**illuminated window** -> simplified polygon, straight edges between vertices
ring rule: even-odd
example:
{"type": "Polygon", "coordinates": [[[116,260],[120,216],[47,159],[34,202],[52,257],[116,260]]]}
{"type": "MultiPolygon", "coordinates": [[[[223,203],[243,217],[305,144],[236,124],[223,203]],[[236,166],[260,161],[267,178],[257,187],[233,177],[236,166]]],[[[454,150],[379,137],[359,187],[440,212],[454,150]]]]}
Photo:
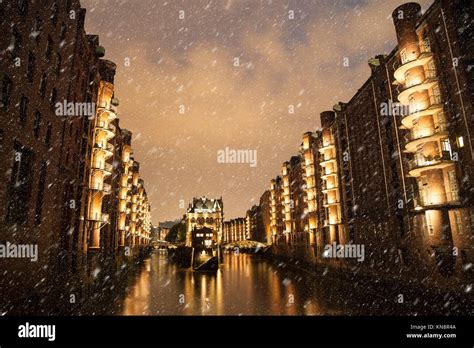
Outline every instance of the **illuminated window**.
{"type": "Polygon", "coordinates": [[[404,64],[408,61],[407,54],[407,52],[405,48],[400,51],[400,55],[401,63],[404,64]]]}
{"type": "Polygon", "coordinates": [[[458,234],[462,234],[462,230],[461,215],[459,211],[454,211],[454,226],[455,224],[456,231],[458,234]]]}
{"type": "Polygon", "coordinates": [[[432,236],[433,234],[434,236],[434,230],[431,218],[429,214],[425,214],[426,222],[426,226],[428,231],[428,235],[432,236]]]}
{"type": "Polygon", "coordinates": [[[448,138],[446,138],[441,140],[441,147],[443,152],[449,153],[449,157],[451,157],[451,146],[448,138]]]}
{"type": "Polygon", "coordinates": [[[465,147],[464,146],[464,140],[462,136],[458,136],[460,137],[457,137],[457,144],[459,148],[465,147]]]}

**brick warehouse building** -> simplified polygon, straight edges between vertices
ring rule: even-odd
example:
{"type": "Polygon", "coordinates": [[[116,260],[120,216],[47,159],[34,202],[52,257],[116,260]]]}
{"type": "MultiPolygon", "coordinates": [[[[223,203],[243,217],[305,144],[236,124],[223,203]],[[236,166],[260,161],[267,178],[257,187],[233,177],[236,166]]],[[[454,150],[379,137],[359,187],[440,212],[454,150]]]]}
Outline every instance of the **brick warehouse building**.
{"type": "Polygon", "coordinates": [[[277,177],[271,180],[270,185],[270,219],[271,243],[278,244],[282,236],[284,229],[284,217],[283,202],[282,179],[279,175],[277,177]]]}
{"type": "Polygon", "coordinates": [[[264,243],[271,244],[272,240],[271,227],[271,194],[270,190],[266,190],[260,198],[259,202],[259,206],[261,214],[261,219],[260,223],[263,230],[261,233],[263,234],[261,240],[256,240],[264,243]]]}
{"type": "MultiPolygon", "coordinates": [[[[28,1],[2,2],[0,8],[2,36],[0,40],[1,93],[0,118],[0,160],[3,178],[0,184],[0,243],[29,244],[38,245],[38,261],[5,258],[1,260],[3,275],[0,284],[2,295],[1,312],[9,312],[15,305],[12,299],[39,314],[44,306],[53,312],[55,308],[41,301],[43,292],[57,291],[56,304],[59,308],[72,295],[77,296],[77,306],[87,297],[84,291],[97,281],[94,270],[112,262],[117,243],[114,229],[117,191],[112,188],[115,167],[113,142],[119,126],[117,117],[112,117],[114,63],[102,59],[105,52],[96,35],[86,35],[84,28],[85,11],[77,0],[65,1],[44,1],[32,3],[28,1]],[[84,108],[57,115],[56,103],[86,103],[84,108]],[[107,162],[99,159],[98,153],[113,149],[107,162]],[[110,201],[98,209],[97,196],[110,201]],[[102,96],[107,99],[105,104],[101,104],[102,96]],[[89,105],[97,106],[91,112],[89,105]]],[[[145,202],[142,215],[149,225],[149,205],[145,202]]],[[[147,244],[149,231],[146,225],[140,243],[147,244]]]]}
{"type": "Polygon", "coordinates": [[[472,281],[473,235],[474,218],[472,178],[473,164],[472,138],[473,130],[473,53],[472,6],[469,1],[437,1],[422,15],[418,4],[411,3],[400,6],[393,13],[398,45],[390,54],[377,56],[369,60],[371,75],[348,102],[335,104],[334,109],[320,114],[321,129],[304,134],[303,139],[310,133],[313,145],[305,145],[297,156],[306,164],[306,172],[296,171],[296,158],[284,163],[282,171],[283,178],[294,172],[291,182],[305,182],[303,191],[290,198],[290,191],[285,192],[285,181],[278,185],[272,180],[270,187],[273,203],[282,202],[284,211],[273,210],[276,220],[271,220],[270,227],[283,224],[283,229],[274,235],[274,241],[285,241],[287,248],[275,245],[274,252],[283,256],[324,264],[332,263],[341,266],[357,266],[369,275],[393,277],[400,274],[412,279],[433,279],[447,286],[457,287],[460,283],[452,280],[472,281]],[[365,245],[365,261],[361,264],[349,259],[328,259],[323,257],[324,246],[332,243],[343,244],[352,243],[365,245]],[[297,250],[293,239],[283,237],[305,230],[303,242],[307,244],[297,250]],[[316,216],[312,218],[308,204],[314,200],[316,216]],[[305,214],[294,202],[304,202],[305,214]],[[309,183],[315,182],[316,199],[313,200],[314,191],[309,183]],[[311,163],[318,163],[314,170],[307,165],[311,163]],[[312,152],[307,151],[311,146],[315,147],[312,152]]]}
{"type": "Polygon", "coordinates": [[[247,229],[246,218],[240,217],[242,218],[237,218],[226,221],[224,221],[223,228],[223,242],[226,243],[239,241],[243,241],[249,239],[247,236],[247,229]]]}
{"type": "Polygon", "coordinates": [[[405,269],[425,278],[433,273],[448,277],[454,275],[472,277],[464,272],[472,261],[473,229],[471,176],[473,161],[470,137],[473,128],[472,113],[472,73],[468,67],[472,62],[472,50],[464,46],[468,41],[457,30],[463,9],[469,8],[468,3],[437,1],[422,17],[420,6],[413,3],[403,5],[394,10],[393,15],[399,46],[387,56],[378,56],[368,61],[372,71],[371,76],[348,103],[341,103],[335,106],[336,132],[340,149],[338,161],[341,174],[340,186],[346,190],[342,195],[344,202],[344,227],[355,242],[372,247],[368,260],[370,269],[388,273],[405,269]]]}
{"type": "Polygon", "coordinates": [[[402,152],[406,155],[402,173],[410,177],[414,193],[411,198],[408,194],[408,232],[418,238],[416,252],[410,240],[407,247],[412,257],[429,266],[427,272],[437,266],[441,274],[447,276],[456,273],[461,275],[473,258],[474,195],[472,181],[474,170],[473,134],[474,130],[473,109],[473,31],[468,22],[469,16],[474,14],[472,4],[467,1],[438,1],[421,17],[419,5],[411,3],[399,7],[393,13],[398,42],[398,51],[393,74],[388,78],[397,88],[397,99],[402,105],[409,106],[408,113],[398,119],[397,128],[402,128],[404,139],[402,152]]]}

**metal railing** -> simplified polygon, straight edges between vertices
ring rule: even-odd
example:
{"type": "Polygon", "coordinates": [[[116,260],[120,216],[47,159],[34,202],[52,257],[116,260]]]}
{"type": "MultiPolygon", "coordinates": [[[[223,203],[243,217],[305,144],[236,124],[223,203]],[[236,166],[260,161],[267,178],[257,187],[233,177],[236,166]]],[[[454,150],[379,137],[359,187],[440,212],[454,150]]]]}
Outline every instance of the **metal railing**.
{"type": "Polygon", "coordinates": [[[338,200],[334,200],[330,202],[328,202],[328,200],[324,198],[323,201],[323,205],[329,205],[327,206],[332,205],[338,204],[341,202],[338,200]]]}
{"type": "Polygon", "coordinates": [[[425,39],[420,42],[419,47],[420,53],[427,53],[431,52],[431,47],[430,43],[428,39],[425,39]]]}
{"type": "Polygon", "coordinates": [[[331,161],[336,159],[336,156],[332,154],[330,155],[324,154],[326,155],[322,156],[323,158],[322,162],[326,162],[331,161]]]}
{"type": "Polygon", "coordinates": [[[331,226],[329,225],[341,224],[341,220],[339,219],[333,219],[331,222],[329,219],[325,219],[323,223],[323,226],[326,227],[331,226]]]}
{"type": "Polygon", "coordinates": [[[322,145],[323,149],[325,147],[331,146],[336,144],[335,143],[334,139],[330,139],[329,141],[323,141],[322,145]]]}
{"type": "Polygon", "coordinates": [[[88,220],[104,222],[104,223],[109,221],[109,214],[101,213],[93,213],[88,215],[88,220]]]}
{"type": "Polygon", "coordinates": [[[105,150],[109,152],[113,152],[114,150],[114,145],[110,144],[112,143],[104,142],[98,142],[95,147],[101,149],[105,150]]]}
{"type": "Polygon", "coordinates": [[[420,195],[414,199],[415,203],[415,207],[417,206],[421,206],[425,207],[441,205],[448,204],[459,204],[460,202],[459,191],[455,190],[453,191],[449,191],[441,194],[425,193],[420,195]]]}
{"type": "Polygon", "coordinates": [[[434,69],[424,69],[425,80],[428,79],[438,78],[437,77],[436,70],[434,69]]]}
{"type": "Polygon", "coordinates": [[[337,189],[339,187],[336,185],[334,185],[330,187],[327,187],[329,186],[325,184],[326,182],[325,180],[324,183],[322,186],[322,191],[329,190],[337,189]]]}
{"type": "Polygon", "coordinates": [[[401,90],[406,90],[415,86],[418,86],[428,82],[429,80],[436,79],[437,77],[436,70],[434,69],[424,69],[424,78],[422,81],[418,81],[418,76],[407,76],[408,72],[405,75],[405,84],[403,89],[401,90]],[[412,79],[416,81],[416,83],[411,83],[412,79]]]}
{"type": "MultiPolygon", "coordinates": [[[[408,50],[418,49],[421,55],[432,52],[431,51],[431,47],[430,43],[428,39],[425,39],[418,43],[415,43],[406,47],[404,47],[408,50]]],[[[409,63],[416,60],[420,58],[420,56],[416,56],[418,57],[412,57],[403,59],[401,56],[399,62],[396,68],[397,68],[402,65],[409,63]]]]}
{"type": "Polygon", "coordinates": [[[433,157],[419,156],[413,159],[408,161],[408,166],[410,171],[411,170],[417,168],[429,166],[434,165],[440,163],[444,161],[450,161],[451,159],[450,153],[447,151],[443,151],[441,155],[433,157]]]}
{"type": "Polygon", "coordinates": [[[430,97],[421,101],[421,103],[417,102],[416,102],[409,104],[409,115],[415,114],[415,113],[427,110],[432,107],[436,105],[442,104],[441,96],[439,95],[431,95],[430,97]],[[423,105],[424,106],[419,106],[419,105],[423,105]]]}
{"type": "Polygon", "coordinates": [[[447,131],[447,123],[445,122],[437,122],[432,127],[414,128],[404,136],[406,143],[410,142],[414,140],[426,138],[442,132],[447,131]]]}
{"type": "Polygon", "coordinates": [[[322,175],[323,174],[322,176],[326,176],[336,174],[337,172],[334,168],[330,170],[328,168],[330,167],[323,167],[326,168],[326,169],[327,170],[323,171],[322,175]]]}
{"type": "Polygon", "coordinates": [[[109,119],[113,119],[117,117],[118,117],[117,112],[117,107],[111,103],[108,105],[104,102],[100,103],[98,103],[97,106],[98,109],[102,109],[106,111],[108,113],[109,119]]]}
{"type": "Polygon", "coordinates": [[[91,184],[90,188],[94,190],[97,190],[102,191],[108,194],[109,193],[110,193],[112,188],[110,184],[104,183],[93,183],[95,184],[91,184]]]}
{"type": "Polygon", "coordinates": [[[101,183],[95,183],[90,185],[90,189],[96,190],[100,190],[101,191],[103,187],[103,184],[101,183]]]}
{"type": "Polygon", "coordinates": [[[104,170],[111,173],[113,170],[113,165],[110,164],[105,162],[100,162],[102,163],[93,163],[92,165],[92,169],[100,170],[104,170]]]}
{"type": "Polygon", "coordinates": [[[96,124],[96,128],[99,128],[107,130],[113,133],[115,133],[116,129],[116,127],[112,124],[108,122],[100,121],[99,120],[96,124]]]}

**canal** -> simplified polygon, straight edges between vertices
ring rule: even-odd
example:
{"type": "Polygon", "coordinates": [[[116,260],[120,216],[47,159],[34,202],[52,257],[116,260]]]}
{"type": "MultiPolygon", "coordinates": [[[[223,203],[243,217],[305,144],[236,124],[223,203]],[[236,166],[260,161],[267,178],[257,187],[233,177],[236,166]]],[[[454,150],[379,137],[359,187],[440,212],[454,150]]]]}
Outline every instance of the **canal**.
{"type": "Polygon", "coordinates": [[[463,308],[446,294],[430,295],[405,291],[403,304],[398,302],[398,290],[382,289],[380,284],[369,285],[362,282],[349,283],[340,279],[332,270],[318,275],[291,267],[282,262],[275,262],[256,256],[245,254],[225,254],[223,265],[219,271],[212,273],[195,272],[182,268],[168,260],[166,253],[154,252],[144,263],[129,287],[125,297],[116,304],[116,314],[127,315],[347,315],[392,314],[455,314],[463,308]]]}

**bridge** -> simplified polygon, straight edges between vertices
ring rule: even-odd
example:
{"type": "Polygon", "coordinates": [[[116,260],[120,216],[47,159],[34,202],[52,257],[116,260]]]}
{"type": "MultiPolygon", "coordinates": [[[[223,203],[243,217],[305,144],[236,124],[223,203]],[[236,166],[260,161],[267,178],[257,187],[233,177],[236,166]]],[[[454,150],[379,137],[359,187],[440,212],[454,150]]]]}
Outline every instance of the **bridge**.
{"type": "Polygon", "coordinates": [[[259,252],[264,252],[270,248],[270,246],[266,244],[259,242],[251,240],[240,240],[242,241],[237,241],[228,243],[224,245],[223,246],[224,250],[229,251],[236,251],[236,250],[244,252],[248,251],[259,252]]]}
{"type": "Polygon", "coordinates": [[[153,249],[163,249],[176,248],[176,246],[174,244],[164,240],[158,240],[156,241],[152,241],[151,243],[151,247],[152,245],[153,249]]]}

